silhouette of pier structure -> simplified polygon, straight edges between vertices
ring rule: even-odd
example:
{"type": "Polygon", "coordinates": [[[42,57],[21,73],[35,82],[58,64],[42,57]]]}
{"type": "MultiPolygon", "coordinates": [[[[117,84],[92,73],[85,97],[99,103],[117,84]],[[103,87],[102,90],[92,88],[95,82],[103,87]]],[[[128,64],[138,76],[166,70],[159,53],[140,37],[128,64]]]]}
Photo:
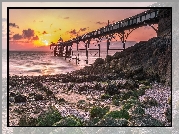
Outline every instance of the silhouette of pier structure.
{"type": "Polygon", "coordinates": [[[76,50],[79,51],[86,51],[86,64],[88,64],[89,52],[89,51],[94,50],[98,51],[99,57],[100,57],[101,48],[100,43],[104,37],[107,39],[106,46],[107,44],[107,56],[109,50],[125,50],[125,44],[127,39],[132,32],[133,31],[138,28],[140,27],[150,25],[157,33],[158,29],[154,28],[153,24],[158,24],[159,20],[158,14],[159,10],[160,9],[150,9],[141,13],[116,22],[112,24],[109,24],[109,19],[108,21],[108,25],[100,28],[96,30],[89,32],[81,36],[76,35],[78,36],[75,38],[71,39],[67,41],[63,41],[63,40],[60,36],[60,38],[56,44],[55,43],[51,43],[50,48],[51,49],[54,51],[54,56],[65,57],[65,59],[70,58],[70,59],[74,59],[76,60],[76,64],[78,64],[80,60],[79,57],[79,53],[75,55],[72,50],[72,47],[74,43],[77,45],[76,50]],[[112,48],[110,48],[110,43],[112,39],[115,39],[117,42],[116,36],[120,36],[119,37],[123,45],[123,48],[116,49],[112,48]],[[90,46],[90,42],[93,38],[94,39],[97,41],[98,47],[93,49],[88,47],[90,46]],[[84,42],[85,44],[85,48],[79,48],[79,44],[80,42],[84,42]],[[127,33],[125,33],[126,30],[130,31],[127,33]]]}

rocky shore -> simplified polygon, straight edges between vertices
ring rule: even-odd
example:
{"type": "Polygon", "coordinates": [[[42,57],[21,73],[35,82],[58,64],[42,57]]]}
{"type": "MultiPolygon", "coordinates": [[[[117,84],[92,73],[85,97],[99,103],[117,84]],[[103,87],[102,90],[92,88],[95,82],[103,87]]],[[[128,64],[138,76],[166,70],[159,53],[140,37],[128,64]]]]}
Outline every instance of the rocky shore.
{"type": "Polygon", "coordinates": [[[118,52],[112,56],[108,56],[104,59],[98,58],[92,65],[76,71],[65,74],[38,76],[9,76],[9,125],[12,126],[171,126],[171,41],[169,38],[155,37],[146,42],[140,42],[122,52],[118,52]]]}

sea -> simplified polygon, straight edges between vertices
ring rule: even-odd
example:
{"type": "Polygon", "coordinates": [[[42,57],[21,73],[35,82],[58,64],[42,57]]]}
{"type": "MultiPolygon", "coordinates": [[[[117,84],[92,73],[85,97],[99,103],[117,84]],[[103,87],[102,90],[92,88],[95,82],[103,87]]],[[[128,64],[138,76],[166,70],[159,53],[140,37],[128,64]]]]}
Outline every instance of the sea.
{"type": "MultiPolygon", "coordinates": [[[[97,50],[89,51],[88,64],[86,64],[86,52],[84,51],[74,51],[74,55],[78,55],[79,52],[79,58],[80,60],[78,64],[76,64],[76,60],[74,59],[67,58],[66,61],[64,57],[56,57],[53,55],[53,51],[9,51],[9,53],[7,56],[7,50],[3,50],[2,57],[2,69],[3,69],[2,73],[3,77],[7,77],[7,71],[9,69],[8,75],[17,75],[21,76],[21,75],[25,76],[26,75],[30,76],[49,75],[53,75],[63,73],[63,74],[69,72],[81,69],[85,66],[89,66],[91,64],[98,58],[99,58],[99,54],[97,50]],[[7,58],[9,58],[9,68],[7,69],[7,58]]],[[[100,58],[105,58],[107,54],[106,48],[102,48],[102,50],[100,53],[100,58]]],[[[109,47],[111,48],[120,48],[117,46],[121,45],[122,47],[122,43],[118,42],[117,44],[113,43],[113,46],[109,47]]],[[[136,43],[134,42],[126,42],[126,48],[134,45],[136,43]]],[[[110,50],[109,52],[108,50],[108,55],[112,55],[116,53],[116,52],[120,50],[110,50]]]]}

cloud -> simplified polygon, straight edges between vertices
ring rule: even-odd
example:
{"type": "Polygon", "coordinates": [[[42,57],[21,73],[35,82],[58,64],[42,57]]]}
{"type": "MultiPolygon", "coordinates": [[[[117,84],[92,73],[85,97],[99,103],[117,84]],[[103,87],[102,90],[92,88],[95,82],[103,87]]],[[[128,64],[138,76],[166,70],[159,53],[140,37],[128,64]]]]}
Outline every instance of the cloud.
{"type": "Polygon", "coordinates": [[[88,31],[86,30],[90,28],[89,27],[84,27],[86,28],[81,28],[78,30],[74,29],[70,31],[68,31],[65,33],[72,35],[70,36],[75,36],[73,35],[77,36],[76,35],[81,33],[79,32],[83,32],[88,31]]]}
{"type": "Polygon", "coordinates": [[[34,40],[39,40],[39,37],[37,35],[32,38],[34,40]]]}
{"type": "Polygon", "coordinates": [[[66,32],[69,33],[71,35],[77,35],[79,32],[76,31],[76,29],[72,29],[74,30],[68,31],[66,32]]]}
{"type": "Polygon", "coordinates": [[[19,28],[19,26],[14,23],[9,23],[9,26],[12,27],[19,28]]]}
{"type": "Polygon", "coordinates": [[[69,17],[64,17],[64,19],[69,19],[69,17]]]}
{"type": "Polygon", "coordinates": [[[103,25],[106,24],[107,26],[107,22],[103,22],[99,21],[95,23],[98,24],[103,25]]]}
{"type": "Polygon", "coordinates": [[[23,30],[22,33],[23,38],[25,38],[32,39],[30,38],[34,37],[34,30],[33,30],[29,28],[28,30],[23,30]]]}
{"type": "Polygon", "coordinates": [[[36,20],[33,20],[33,22],[36,22],[36,20]]]}
{"type": "Polygon", "coordinates": [[[2,18],[2,22],[6,22],[7,20],[7,18],[2,18]]]}
{"type": "Polygon", "coordinates": [[[86,28],[80,28],[80,31],[86,31],[88,29],[86,28]]]}
{"type": "Polygon", "coordinates": [[[42,20],[38,22],[43,22],[43,20],[42,20]]]}
{"type": "Polygon", "coordinates": [[[15,35],[14,34],[12,38],[14,39],[12,40],[19,40],[23,38],[22,35],[16,34],[15,35]]]}
{"type": "Polygon", "coordinates": [[[47,32],[45,31],[43,31],[42,34],[47,34],[47,32]]]}
{"type": "Polygon", "coordinates": [[[53,24],[53,23],[49,26],[51,27],[53,24]]]}
{"type": "Polygon", "coordinates": [[[61,28],[58,29],[61,31],[61,28]]]}

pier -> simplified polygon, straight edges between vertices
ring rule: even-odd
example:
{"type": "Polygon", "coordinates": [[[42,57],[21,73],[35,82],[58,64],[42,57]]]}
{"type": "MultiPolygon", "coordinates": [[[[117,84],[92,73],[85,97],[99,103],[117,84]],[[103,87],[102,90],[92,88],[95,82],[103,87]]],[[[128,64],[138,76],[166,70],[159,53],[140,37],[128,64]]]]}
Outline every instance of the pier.
{"type": "MultiPolygon", "coordinates": [[[[78,64],[80,60],[79,57],[79,53],[75,55],[72,50],[73,43],[77,45],[76,49],[78,51],[85,51],[86,53],[86,64],[88,64],[88,62],[89,54],[88,56],[89,51],[93,51],[94,50],[98,52],[100,58],[101,46],[100,42],[101,42],[103,38],[107,38],[106,46],[107,44],[107,56],[109,50],[125,50],[125,44],[130,34],[136,29],[143,26],[151,26],[156,32],[158,35],[158,29],[154,28],[153,24],[158,24],[159,21],[161,16],[159,16],[159,10],[165,11],[168,9],[150,9],[134,16],[118,21],[112,24],[109,24],[109,19],[108,21],[108,25],[104,27],[102,27],[96,30],[92,31],[80,36],[77,35],[76,38],[75,38],[65,41],[60,37],[60,38],[56,44],[55,43],[51,43],[50,47],[54,52],[54,56],[64,57],[65,59],[69,58],[73,60],[76,60],[76,64],[78,64]],[[120,40],[123,44],[123,48],[120,49],[116,49],[110,48],[110,43],[113,38],[117,41],[116,36],[119,36],[120,40]],[[97,46],[98,48],[93,49],[89,48],[91,39],[96,39],[98,45],[97,46]],[[85,48],[79,48],[79,42],[84,42],[85,44],[85,48]],[[129,32],[124,32],[127,31],[129,32]]],[[[163,15],[167,16],[167,12],[163,14],[163,15]]]]}

